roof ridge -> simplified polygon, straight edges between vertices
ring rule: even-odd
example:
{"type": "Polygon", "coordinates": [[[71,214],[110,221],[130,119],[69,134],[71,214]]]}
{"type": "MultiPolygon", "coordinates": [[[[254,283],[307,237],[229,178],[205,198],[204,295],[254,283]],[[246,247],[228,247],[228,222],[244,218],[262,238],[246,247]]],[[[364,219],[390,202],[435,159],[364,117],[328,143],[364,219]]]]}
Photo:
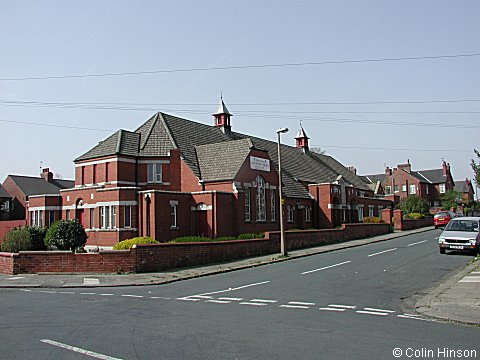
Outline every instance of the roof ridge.
{"type": "Polygon", "coordinates": [[[172,143],[177,149],[179,148],[177,143],[174,138],[168,125],[163,116],[165,114],[161,112],[158,112],[157,115],[159,115],[161,121],[164,126],[165,129],[168,136],[172,142],[172,143]]]}
{"type": "Polygon", "coordinates": [[[140,149],[143,150],[145,147],[152,132],[157,121],[159,116],[159,112],[158,112],[154,115],[153,115],[151,119],[154,118],[154,119],[148,130],[147,134],[140,145],[140,149]]]}
{"type": "Polygon", "coordinates": [[[123,135],[123,129],[119,129],[118,132],[119,135],[118,136],[116,148],[116,154],[119,154],[121,150],[122,141],[123,135]]]}

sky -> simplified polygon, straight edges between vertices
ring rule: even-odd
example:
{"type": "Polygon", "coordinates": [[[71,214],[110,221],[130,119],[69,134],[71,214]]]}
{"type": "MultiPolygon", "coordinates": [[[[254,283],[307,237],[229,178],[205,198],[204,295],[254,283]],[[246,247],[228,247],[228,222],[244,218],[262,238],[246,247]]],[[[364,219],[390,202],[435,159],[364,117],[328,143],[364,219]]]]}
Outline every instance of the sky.
{"type": "Polygon", "coordinates": [[[361,175],[383,173],[385,166],[392,167],[410,161],[413,170],[441,168],[443,159],[450,164],[454,180],[473,179],[470,161],[476,157],[472,149],[479,149],[480,116],[480,1],[355,1],[164,1],[21,1],[0,0],[0,182],[9,174],[38,176],[41,168],[48,167],[59,178],[74,179],[74,160],[119,129],[135,130],[158,110],[210,125],[221,94],[232,115],[232,130],[276,141],[276,129],[287,126],[290,131],[282,136],[282,142],[293,145],[301,123],[310,139],[310,146],[332,156],[346,166],[354,166],[361,175]]]}

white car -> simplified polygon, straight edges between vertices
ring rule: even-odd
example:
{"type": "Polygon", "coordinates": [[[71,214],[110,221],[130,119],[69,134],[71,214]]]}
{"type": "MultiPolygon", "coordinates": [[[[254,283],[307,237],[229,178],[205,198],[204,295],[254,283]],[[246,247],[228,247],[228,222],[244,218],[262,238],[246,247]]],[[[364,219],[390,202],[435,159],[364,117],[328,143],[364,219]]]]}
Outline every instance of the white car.
{"type": "Polygon", "coordinates": [[[480,248],[480,235],[479,230],[480,226],[480,217],[458,217],[450,220],[439,238],[439,249],[441,254],[445,254],[447,250],[471,252],[478,255],[480,248]]]}

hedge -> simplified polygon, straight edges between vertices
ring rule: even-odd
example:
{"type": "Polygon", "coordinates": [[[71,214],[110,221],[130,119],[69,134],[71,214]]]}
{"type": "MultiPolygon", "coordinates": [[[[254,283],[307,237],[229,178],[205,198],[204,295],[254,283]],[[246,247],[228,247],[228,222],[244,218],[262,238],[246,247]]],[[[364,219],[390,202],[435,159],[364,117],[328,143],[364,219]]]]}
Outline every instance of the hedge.
{"type": "Polygon", "coordinates": [[[115,250],[127,250],[133,247],[133,245],[144,244],[158,244],[159,242],[149,237],[138,237],[130,239],[124,240],[116,244],[113,248],[115,250]]]}

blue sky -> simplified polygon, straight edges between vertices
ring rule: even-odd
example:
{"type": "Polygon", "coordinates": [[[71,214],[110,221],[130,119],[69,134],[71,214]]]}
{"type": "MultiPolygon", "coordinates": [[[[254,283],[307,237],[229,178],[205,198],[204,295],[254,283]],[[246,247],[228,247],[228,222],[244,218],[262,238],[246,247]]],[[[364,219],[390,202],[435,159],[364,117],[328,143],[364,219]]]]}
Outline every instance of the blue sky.
{"type": "Polygon", "coordinates": [[[414,170],[441,168],[442,158],[451,163],[454,179],[473,178],[469,160],[474,157],[473,148],[479,149],[480,121],[480,56],[411,60],[272,67],[91,77],[84,75],[182,69],[434,56],[480,53],[479,1],[473,1],[206,1],[5,1],[0,1],[0,153],[0,180],[8,174],[39,175],[41,164],[64,178],[74,178],[73,160],[118,129],[134,130],[158,110],[211,125],[221,92],[233,118],[233,130],[275,140],[276,129],[287,126],[292,130],[281,139],[292,146],[301,119],[312,146],[320,147],[345,165],[354,165],[360,174],[383,173],[385,165],[392,167],[410,160],[414,170]],[[70,75],[82,75],[75,78],[32,80],[6,80],[70,75]],[[60,107],[51,103],[70,103],[60,107]]]}

